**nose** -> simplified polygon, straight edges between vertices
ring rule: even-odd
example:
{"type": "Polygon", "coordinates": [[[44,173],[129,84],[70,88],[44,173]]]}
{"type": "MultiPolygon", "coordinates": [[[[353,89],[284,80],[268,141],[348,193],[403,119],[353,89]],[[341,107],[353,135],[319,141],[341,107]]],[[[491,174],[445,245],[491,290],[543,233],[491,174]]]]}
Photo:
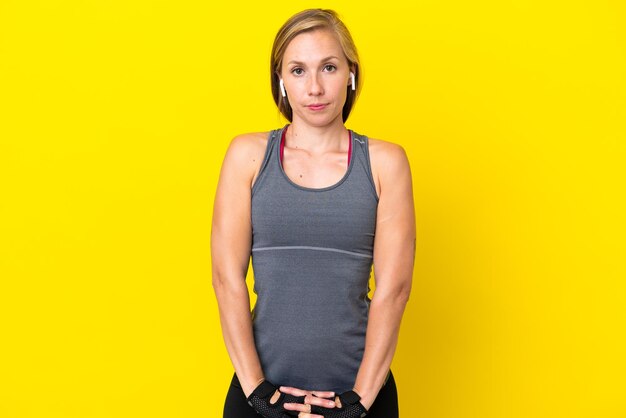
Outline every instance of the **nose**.
{"type": "Polygon", "coordinates": [[[312,73],[309,79],[309,84],[308,88],[309,92],[309,95],[313,96],[317,96],[323,94],[323,87],[321,83],[320,76],[316,73],[312,73]]]}

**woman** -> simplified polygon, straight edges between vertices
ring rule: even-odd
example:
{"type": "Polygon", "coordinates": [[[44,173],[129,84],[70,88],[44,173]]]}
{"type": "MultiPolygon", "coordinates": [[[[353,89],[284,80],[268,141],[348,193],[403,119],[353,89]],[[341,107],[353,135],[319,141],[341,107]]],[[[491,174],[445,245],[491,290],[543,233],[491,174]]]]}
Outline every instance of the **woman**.
{"type": "Polygon", "coordinates": [[[411,176],[407,158],[402,146],[361,135],[344,127],[360,88],[360,67],[357,52],[348,30],[332,10],[310,9],[292,16],[280,29],[274,41],[271,60],[271,85],[275,103],[290,123],[274,131],[239,135],[231,141],[223,162],[214,205],[211,249],[214,287],[218,303],[224,340],[235,371],[225,402],[224,417],[312,418],[331,417],[398,417],[397,391],[390,367],[396,346],[401,318],[410,293],[415,247],[415,226],[411,176]],[[257,301],[251,313],[245,278],[251,256],[257,301]],[[377,286],[371,300],[368,296],[372,262],[377,286]]]}

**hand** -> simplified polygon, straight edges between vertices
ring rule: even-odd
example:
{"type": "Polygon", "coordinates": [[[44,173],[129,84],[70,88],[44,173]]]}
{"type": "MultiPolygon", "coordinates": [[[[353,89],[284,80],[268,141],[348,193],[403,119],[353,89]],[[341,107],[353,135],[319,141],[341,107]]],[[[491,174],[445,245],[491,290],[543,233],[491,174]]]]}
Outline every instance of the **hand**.
{"type": "Polygon", "coordinates": [[[291,411],[297,411],[301,412],[297,416],[300,418],[323,418],[323,415],[311,414],[313,407],[334,408],[336,405],[334,401],[326,398],[330,398],[334,397],[335,393],[331,391],[310,391],[293,387],[281,386],[280,391],[286,394],[294,396],[305,397],[301,403],[287,402],[283,404],[284,408],[291,411]]]}
{"type": "Polygon", "coordinates": [[[337,407],[330,409],[319,406],[311,406],[311,412],[314,413],[321,414],[326,418],[362,418],[367,415],[368,411],[360,401],[361,397],[354,391],[350,390],[339,395],[336,399],[337,407]]]}
{"type": "Polygon", "coordinates": [[[289,416],[297,416],[300,418],[324,418],[319,416],[313,416],[307,413],[303,415],[291,410],[288,410],[283,407],[284,403],[303,403],[306,397],[302,396],[298,397],[282,393],[272,384],[264,379],[253,391],[247,398],[248,404],[255,409],[256,412],[265,418],[289,418],[289,416]]]}

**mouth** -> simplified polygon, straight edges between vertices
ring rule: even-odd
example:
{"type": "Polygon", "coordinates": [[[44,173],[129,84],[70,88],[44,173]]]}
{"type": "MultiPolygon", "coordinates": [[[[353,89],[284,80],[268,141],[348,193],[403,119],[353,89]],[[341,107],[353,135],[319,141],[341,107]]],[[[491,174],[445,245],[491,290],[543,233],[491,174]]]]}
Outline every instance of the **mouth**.
{"type": "Polygon", "coordinates": [[[308,108],[312,110],[317,111],[324,109],[327,105],[328,104],[323,104],[317,103],[319,104],[312,104],[307,106],[308,108]]]}

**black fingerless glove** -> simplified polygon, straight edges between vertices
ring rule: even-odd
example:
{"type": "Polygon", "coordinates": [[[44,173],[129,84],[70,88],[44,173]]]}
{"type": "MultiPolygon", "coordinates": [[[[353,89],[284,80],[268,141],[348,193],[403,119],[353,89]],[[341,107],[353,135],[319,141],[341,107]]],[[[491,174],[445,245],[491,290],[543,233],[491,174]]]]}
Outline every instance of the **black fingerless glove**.
{"type": "Polygon", "coordinates": [[[304,403],[305,396],[301,396],[297,397],[292,395],[281,392],[278,400],[274,403],[270,403],[270,400],[277,389],[275,386],[266,380],[257,386],[247,399],[248,404],[255,409],[257,413],[266,418],[290,418],[290,416],[298,417],[299,411],[288,410],[283,407],[283,403],[304,403]]]}
{"type": "Polygon", "coordinates": [[[361,418],[367,415],[368,411],[360,402],[361,397],[354,391],[350,390],[339,395],[341,403],[341,408],[336,407],[334,408],[327,408],[314,405],[311,406],[311,413],[322,415],[326,418],[361,418]]]}

